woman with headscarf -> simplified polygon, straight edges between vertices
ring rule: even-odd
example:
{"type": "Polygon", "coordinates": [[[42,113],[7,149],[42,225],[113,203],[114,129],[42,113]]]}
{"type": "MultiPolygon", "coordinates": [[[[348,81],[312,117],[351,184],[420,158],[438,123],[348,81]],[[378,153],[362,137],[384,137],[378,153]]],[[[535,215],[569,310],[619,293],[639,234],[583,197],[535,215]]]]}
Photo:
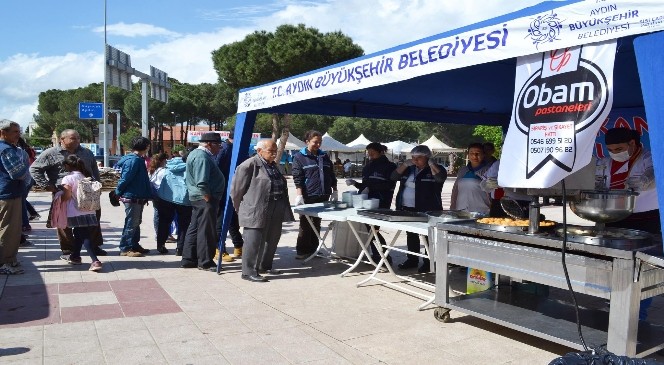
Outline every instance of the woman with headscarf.
{"type": "MultiPolygon", "coordinates": [[[[418,212],[442,210],[442,189],[447,176],[445,168],[431,160],[431,151],[426,145],[418,145],[411,150],[411,159],[404,162],[391,174],[391,179],[395,181],[401,181],[396,200],[396,208],[400,210],[418,212]]],[[[407,232],[407,245],[409,252],[420,253],[420,236],[415,233],[407,232]]],[[[420,259],[415,255],[407,254],[407,260],[397,266],[401,269],[407,269],[417,267],[420,259]]],[[[418,272],[425,273],[430,271],[430,260],[425,258],[418,272]]]]}

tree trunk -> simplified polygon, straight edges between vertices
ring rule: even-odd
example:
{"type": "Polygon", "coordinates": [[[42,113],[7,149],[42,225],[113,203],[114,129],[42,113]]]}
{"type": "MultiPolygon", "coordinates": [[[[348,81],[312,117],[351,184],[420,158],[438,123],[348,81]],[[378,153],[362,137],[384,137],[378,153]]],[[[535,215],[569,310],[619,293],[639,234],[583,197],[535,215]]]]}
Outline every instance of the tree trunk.
{"type": "Polygon", "coordinates": [[[174,132],[175,124],[174,126],[170,127],[170,144],[171,154],[172,154],[174,146],[174,132]]]}
{"type": "Polygon", "coordinates": [[[186,147],[187,144],[185,139],[186,137],[184,129],[184,118],[183,118],[180,123],[180,141],[182,145],[186,147]]]}
{"type": "Polygon", "coordinates": [[[279,117],[277,113],[273,113],[272,116],[272,132],[271,136],[272,140],[276,141],[279,133],[279,117]]]}
{"type": "MultiPolygon", "coordinates": [[[[283,154],[289,135],[291,116],[290,114],[284,114],[283,119],[283,126],[279,141],[277,144],[278,146],[277,155],[275,160],[280,164],[283,154]]],[[[284,170],[287,174],[288,171],[287,166],[287,161],[284,166],[284,170]]]]}

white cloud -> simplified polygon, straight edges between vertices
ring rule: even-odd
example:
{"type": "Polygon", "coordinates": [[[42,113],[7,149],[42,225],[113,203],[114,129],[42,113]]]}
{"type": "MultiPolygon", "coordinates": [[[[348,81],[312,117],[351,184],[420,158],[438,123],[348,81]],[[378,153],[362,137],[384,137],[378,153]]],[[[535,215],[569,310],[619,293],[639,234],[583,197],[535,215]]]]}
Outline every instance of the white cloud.
{"type": "MultiPolygon", "coordinates": [[[[171,77],[187,83],[216,82],[217,76],[212,66],[211,52],[224,44],[242,39],[248,34],[256,30],[272,31],[281,24],[304,24],[318,29],[322,32],[340,31],[349,36],[368,53],[374,52],[433,35],[538,3],[541,0],[502,1],[468,0],[453,2],[442,2],[438,0],[415,0],[406,2],[398,0],[368,1],[364,0],[330,0],[321,2],[285,0],[268,3],[268,14],[252,7],[235,8],[225,14],[245,14],[245,27],[227,27],[194,34],[185,34],[174,32],[156,25],[119,23],[108,27],[109,33],[125,37],[122,44],[112,42],[113,46],[131,55],[132,66],[138,70],[147,73],[152,65],[166,72],[171,77]],[[134,44],[149,36],[163,37],[161,41],[144,46],[134,44]]],[[[18,54],[6,60],[0,60],[0,118],[9,118],[26,126],[36,111],[38,93],[50,89],[67,89],[86,86],[90,83],[103,81],[103,70],[102,53],[98,51],[52,57],[42,57],[37,54],[18,54]]],[[[214,18],[214,11],[206,11],[208,18],[214,18]]]]}
{"type": "Polygon", "coordinates": [[[51,89],[66,89],[85,86],[92,82],[99,82],[103,75],[103,58],[100,54],[91,52],[80,54],[69,53],[63,56],[47,57],[41,57],[35,54],[30,55],[19,54],[0,62],[0,100],[0,117],[16,121],[24,127],[32,120],[32,115],[37,113],[37,101],[39,93],[51,89]]]}
{"type": "MultiPolygon", "coordinates": [[[[140,23],[126,24],[123,22],[106,26],[107,35],[134,38],[155,36],[176,37],[180,35],[176,32],[173,32],[161,27],[153,26],[155,25],[140,23]]],[[[95,27],[92,32],[100,33],[104,33],[104,27],[95,27]]]]}

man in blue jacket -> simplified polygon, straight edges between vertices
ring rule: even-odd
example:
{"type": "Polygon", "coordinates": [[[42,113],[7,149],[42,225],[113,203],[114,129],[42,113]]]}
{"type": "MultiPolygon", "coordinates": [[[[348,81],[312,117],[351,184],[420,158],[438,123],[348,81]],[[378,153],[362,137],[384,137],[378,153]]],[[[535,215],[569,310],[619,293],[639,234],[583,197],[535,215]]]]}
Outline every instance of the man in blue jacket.
{"type": "Polygon", "coordinates": [[[137,137],[132,140],[131,148],[133,152],[125,156],[117,163],[116,168],[121,169],[121,176],[115,191],[120,201],[124,203],[126,216],[120,244],[120,255],[130,257],[140,257],[149,252],[149,250],[144,248],[139,244],[140,238],[140,225],[142,221],[142,216],[143,208],[152,197],[152,188],[150,183],[144,158],[150,146],[150,141],[144,137],[137,137]]]}
{"type": "Polygon", "coordinates": [[[28,167],[16,145],[21,132],[19,124],[5,119],[0,122],[0,275],[14,275],[23,273],[16,258],[21,237],[22,218],[22,195],[25,180],[29,175],[28,167]]]}

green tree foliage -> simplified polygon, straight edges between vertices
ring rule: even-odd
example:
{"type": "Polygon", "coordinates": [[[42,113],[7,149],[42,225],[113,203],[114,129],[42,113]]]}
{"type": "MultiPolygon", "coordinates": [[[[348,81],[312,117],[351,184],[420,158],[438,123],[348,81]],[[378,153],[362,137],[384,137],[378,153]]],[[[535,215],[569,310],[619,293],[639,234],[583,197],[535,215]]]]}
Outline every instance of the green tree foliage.
{"type": "Polygon", "coordinates": [[[474,125],[456,124],[444,124],[421,122],[423,123],[419,123],[420,135],[420,140],[425,140],[434,135],[450,147],[459,148],[466,148],[470,143],[477,142],[484,142],[473,136],[474,125]]]}
{"type": "MultiPolygon", "coordinates": [[[[354,44],[350,38],[339,32],[321,34],[316,28],[308,28],[302,24],[298,25],[281,25],[272,33],[261,31],[254,32],[240,41],[225,45],[212,52],[214,67],[218,74],[220,83],[226,83],[236,95],[241,88],[260,85],[309,71],[360,56],[364,53],[360,46],[354,44]]],[[[290,129],[291,116],[285,115],[273,115],[270,119],[272,125],[271,136],[275,139],[281,136],[284,141],[290,129]]],[[[263,126],[258,121],[255,129],[262,132],[263,126]]],[[[306,124],[305,118],[299,123],[306,124]]]]}
{"type": "Polygon", "coordinates": [[[120,142],[123,146],[127,146],[127,151],[131,145],[131,141],[135,138],[139,136],[141,136],[141,128],[131,127],[130,128],[123,132],[120,136],[120,142]]]}
{"type": "Polygon", "coordinates": [[[492,142],[496,148],[495,156],[499,156],[502,148],[502,127],[498,126],[489,126],[479,125],[474,127],[473,136],[480,137],[484,140],[481,142],[492,142]]]}
{"type": "Polygon", "coordinates": [[[384,143],[396,140],[402,140],[408,142],[417,142],[419,135],[419,126],[420,122],[413,122],[409,121],[363,118],[341,117],[335,119],[333,124],[328,131],[333,137],[343,143],[349,143],[361,134],[371,141],[380,142],[384,143]]]}

